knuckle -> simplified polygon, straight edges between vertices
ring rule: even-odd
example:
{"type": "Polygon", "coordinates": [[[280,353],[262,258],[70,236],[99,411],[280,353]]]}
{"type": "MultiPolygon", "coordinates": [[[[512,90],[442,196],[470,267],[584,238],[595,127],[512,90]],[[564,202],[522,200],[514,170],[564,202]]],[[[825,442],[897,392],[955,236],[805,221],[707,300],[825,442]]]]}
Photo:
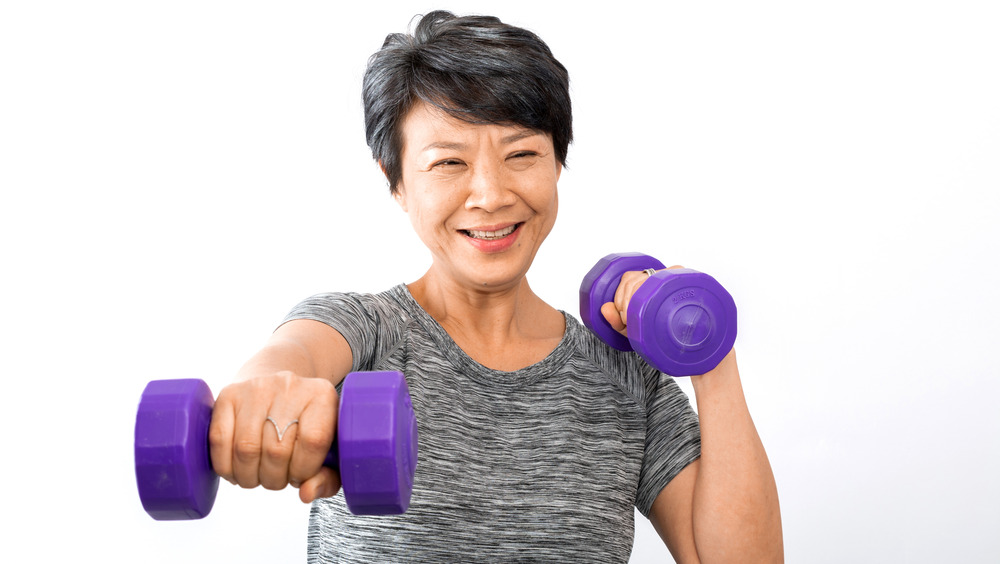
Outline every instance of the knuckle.
{"type": "Polygon", "coordinates": [[[283,489],[287,486],[287,482],[279,479],[273,480],[262,480],[260,485],[265,489],[272,491],[279,491],[283,489]]]}
{"type": "Polygon", "coordinates": [[[233,383],[226,386],[220,390],[217,396],[215,403],[217,406],[222,403],[230,401],[230,396],[234,393],[233,388],[239,384],[233,383]]]}
{"type": "Polygon", "coordinates": [[[288,458],[290,453],[286,447],[280,442],[276,442],[263,449],[263,457],[270,462],[280,462],[288,458]]]}
{"type": "Polygon", "coordinates": [[[314,428],[310,429],[304,429],[297,438],[296,443],[309,452],[322,452],[328,450],[332,442],[332,430],[326,430],[314,428]]]}
{"type": "Polygon", "coordinates": [[[245,439],[236,441],[234,445],[234,455],[236,459],[241,462],[247,462],[254,461],[260,458],[261,452],[261,446],[259,442],[254,440],[247,440],[245,439]]]}
{"type": "Polygon", "coordinates": [[[287,393],[294,388],[296,382],[299,378],[294,372],[287,370],[283,370],[273,374],[273,381],[275,386],[283,393],[287,393]]]}
{"type": "Polygon", "coordinates": [[[253,489],[261,485],[258,480],[243,478],[245,479],[237,479],[237,485],[244,489],[253,489]]]}
{"type": "Polygon", "coordinates": [[[209,446],[212,450],[223,448],[228,442],[228,437],[225,431],[219,425],[212,425],[210,427],[208,436],[209,446]]]}
{"type": "Polygon", "coordinates": [[[336,396],[336,389],[332,382],[324,378],[310,378],[304,380],[304,384],[310,389],[309,391],[316,394],[320,394],[328,396],[332,395],[336,396]]]}

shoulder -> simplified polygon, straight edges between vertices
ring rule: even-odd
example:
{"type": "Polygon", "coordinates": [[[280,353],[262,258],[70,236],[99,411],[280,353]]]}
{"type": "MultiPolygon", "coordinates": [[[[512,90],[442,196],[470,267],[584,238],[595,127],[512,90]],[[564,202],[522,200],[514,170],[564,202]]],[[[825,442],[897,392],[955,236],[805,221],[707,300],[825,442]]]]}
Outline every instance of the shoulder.
{"type": "Polygon", "coordinates": [[[313,295],[301,301],[290,311],[285,320],[305,318],[323,321],[341,318],[348,316],[356,318],[367,318],[375,322],[382,318],[391,319],[408,318],[411,311],[407,299],[408,295],[405,285],[401,284],[379,293],[341,292],[326,292],[313,295]]]}
{"type": "Polygon", "coordinates": [[[640,357],[632,351],[620,351],[608,345],[573,316],[567,313],[567,337],[572,340],[578,354],[587,362],[591,364],[610,381],[639,404],[645,406],[659,379],[659,372],[651,367],[640,357]]]}
{"type": "Polygon", "coordinates": [[[313,295],[300,302],[289,312],[282,323],[294,320],[307,319],[320,322],[334,329],[346,340],[352,352],[353,362],[352,370],[368,370],[397,347],[403,341],[408,329],[417,313],[414,309],[415,304],[405,285],[401,284],[382,292],[376,293],[342,292],[330,292],[313,295]]]}

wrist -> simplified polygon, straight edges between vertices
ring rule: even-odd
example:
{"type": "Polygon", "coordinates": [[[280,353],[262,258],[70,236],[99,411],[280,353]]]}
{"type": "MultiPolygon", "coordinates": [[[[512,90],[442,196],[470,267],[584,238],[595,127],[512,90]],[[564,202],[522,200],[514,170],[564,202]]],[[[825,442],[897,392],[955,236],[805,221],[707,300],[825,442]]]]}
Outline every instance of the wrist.
{"type": "Polygon", "coordinates": [[[739,386],[739,375],[735,352],[735,348],[729,352],[717,366],[708,372],[702,375],[691,376],[691,383],[697,397],[703,394],[710,394],[715,391],[730,388],[734,385],[739,386]]]}

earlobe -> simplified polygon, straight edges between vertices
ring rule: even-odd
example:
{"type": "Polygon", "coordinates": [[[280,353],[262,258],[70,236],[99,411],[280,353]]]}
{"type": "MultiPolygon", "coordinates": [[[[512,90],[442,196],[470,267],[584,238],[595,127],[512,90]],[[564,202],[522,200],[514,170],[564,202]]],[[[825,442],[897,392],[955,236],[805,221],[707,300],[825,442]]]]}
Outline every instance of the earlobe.
{"type": "Polygon", "coordinates": [[[393,193],[393,197],[404,212],[408,212],[405,195],[401,187],[397,185],[396,189],[393,193]]]}
{"type": "MultiPolygon", "coordinates": [[[[404,191],[399,183],[396,188],[392,190],[392,196],[397,202],[405,213],[408,211],[406,205],[404,191]]],[[[381,160],[376,161],[380,169],[383,174],[390,183],[391,184],[388,173],[381,160]]]]}

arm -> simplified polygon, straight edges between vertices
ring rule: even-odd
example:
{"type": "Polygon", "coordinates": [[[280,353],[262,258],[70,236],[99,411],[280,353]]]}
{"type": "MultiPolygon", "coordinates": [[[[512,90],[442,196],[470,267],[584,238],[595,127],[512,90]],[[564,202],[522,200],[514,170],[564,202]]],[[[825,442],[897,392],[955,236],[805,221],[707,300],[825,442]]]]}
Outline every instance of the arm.
{"type": "Polygon", "coordinates": [[[282,325],[273,333],[263,349],[251,358],[239,371],[236,380],[240,382],[261,376],[288,371],[307,378],[324,378],[338,385],[352,368],[352,355],[350,347],[342,335],[337,331],[322,322],[304,319],[290,321],[282,325]]]}
{"type": "Polygon", "coordinates": [[[213,469],[224,479],[248,488],[261,485],[268,489],[281,489],[289,484],[299,488],[300,499],[307,504],[317,498],[335,495],[340,487],[339,477],[330,469],[321,466],[332,443],[336,422],[338,399],[335,387],[352,368],[351,348],[341,334],[323,323],[307,320],[295,320],[282,325],[271,337],[265,346],[240,369],[236,381],[221,391],[215,405],[209,436],[213,469]],[[266,419],[270,415],[283,425],[296,419],[299,423],[289,427],[281,441],[266,419]]]}
{"type": "Polygon", "coordinates": [[[783,540],[776,485],[765,450],[757,433],[745,401],[734,352],[730,352],[720,365],[705,375],[692,377],[700,420],[702,447],[702,457],[687,467],[667,485],[654,502],[650,515],[653,525],[678,562],[783,562],[783,540]]]}

